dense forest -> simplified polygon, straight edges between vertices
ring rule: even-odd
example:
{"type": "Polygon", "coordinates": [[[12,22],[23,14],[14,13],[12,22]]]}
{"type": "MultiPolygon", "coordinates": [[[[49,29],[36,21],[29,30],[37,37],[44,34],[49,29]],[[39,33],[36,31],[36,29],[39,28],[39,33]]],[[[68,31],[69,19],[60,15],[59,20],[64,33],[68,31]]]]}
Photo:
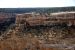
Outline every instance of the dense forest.
{"type": "Polygon", "coordinates": [[[58,12],[67,11],[75,11],[75,7],[56,7],[52,8],[0,8],[0,12],[9,13],[20,13],[33,12],[46,13],[58,12]]]}

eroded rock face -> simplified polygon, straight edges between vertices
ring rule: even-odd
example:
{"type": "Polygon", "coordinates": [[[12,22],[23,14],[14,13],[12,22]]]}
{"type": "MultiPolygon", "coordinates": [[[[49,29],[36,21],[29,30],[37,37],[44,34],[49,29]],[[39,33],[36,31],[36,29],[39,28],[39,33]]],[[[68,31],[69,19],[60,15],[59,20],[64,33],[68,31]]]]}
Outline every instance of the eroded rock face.
{"type": "Polygon", "coordinates": [[[16,18],[16,24],[18,27],[17,27],[17,30],[19,30],[21,32],[23,31],[24,33],[28,34],[28,33],[31,33],[38,36],[41,37],[42,35],[45,35],[42,37],[44,39],[46,38],[46,39],[51,39],[52,38],[52,39],[55,38],[55,39],[61,39],[61,38],[74,37],[75,35],[72,32],[71,30],[69,30],[68,26],[71,26],[73,24],[74,25],[75,22],[74,22],[75,20],[74,20],[75,15],[74,15],[75,13],[72,13],[70,12],[70,13],[68,13],[66,12],[66,14],[64,13],[62,14],[62,13],[61,14],[55,14],[50,16],[45,16],[45,14],[42,15],[42,14],[38,14],[37,16],[36,14],[32,14],[32,13],[18,14],[16,18]],[[71,35],[74,35],[74,36],[71,36],[71,35]],[[71,17],[71,16],[73,16],[71,17]],[[70,15],[70,16],[69,16],[70,15]],[[69,16],[69,17],[68,16],[69,16]],[[70,17],[71,17],[71,18],[70,17]],[[73,17],[73,18],[72,18],[73,17]],[[67,36],[66,36],[67,35],[67,36]]]}
{"type": "Polygon", "coordinates": [[[47,15],[46,17],[46,14],[42,14],[32,13],[18,14],[17,13],[16,19],[16,23],[19,24],[25,24],[27,26],[34,26],[39,25],[48,26],[53,25],[57,23],[57,24],[60,23],[58,24],[66,23],[68,26],[75,25],[75,19],[74,21],[75,17],[75,12],[65,12],[61,13],[62,12],[55,14],[57,13],[51,13],[51,15],[47,15]]]}
{"type": "Polygon", "coordinates": [[[74,31],[71,31],[75,29],[72,29],[71,27],[69,28],[67,24],[69,24],[71,26],[71,24],[74,25],[74,22],[75,22],[74,18],[75,18],[75,12],[63,12],[63,13],[60,13],[61,14],[57,13],[56,15],[55,13],[51,13],[51,15],[50,16],[45,16],[45,14],[37,14],[37,13],[25,13],[25,14],[17,14],[17,16],[16,16],[16,25],[19,27],[16,27],[17,30],[20,32],[28,32],[28,33],[31,33],[32,32],[32,33],[35,33],[36,35],[40,36],[44,34],[44,36],[46,36],[46,38],[51,37],[51,38],[57,38],[57,39],[64,38],[64,37],[67,38],[67,37],[74,37],[75,36],[73,33],[74,31]],[[74,35],[74,36],[71,36],[71,35],[74,35]],[[38,35],[38,33],[40,34],[38,35]],[[48,37],[46,35],[48,35],[48,37]],[[66,36],[67,34],[68,36],[66,36]],[[72,29],[72,30],[69,29],[72,29]],[[44,33],[44,32],[46,32],[44,33]],[[72,17],[71,16],[72,16],[72,17]],[[71,17],[71,18],[70,17],[71,17]],[[32,30],[33,30],[33,31],[32,30]]]}

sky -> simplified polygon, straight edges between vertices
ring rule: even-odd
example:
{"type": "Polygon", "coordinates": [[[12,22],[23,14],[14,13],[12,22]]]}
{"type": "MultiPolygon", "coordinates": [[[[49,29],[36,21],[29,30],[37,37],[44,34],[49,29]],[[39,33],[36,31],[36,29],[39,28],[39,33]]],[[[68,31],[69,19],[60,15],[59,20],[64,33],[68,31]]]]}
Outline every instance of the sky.
{"type": "Polygon", "coordinates": [[[38,7],[62,7],[71,6],[75,6],[75,0],[0,0],[0,8],[25,8],[38,7]]]}

